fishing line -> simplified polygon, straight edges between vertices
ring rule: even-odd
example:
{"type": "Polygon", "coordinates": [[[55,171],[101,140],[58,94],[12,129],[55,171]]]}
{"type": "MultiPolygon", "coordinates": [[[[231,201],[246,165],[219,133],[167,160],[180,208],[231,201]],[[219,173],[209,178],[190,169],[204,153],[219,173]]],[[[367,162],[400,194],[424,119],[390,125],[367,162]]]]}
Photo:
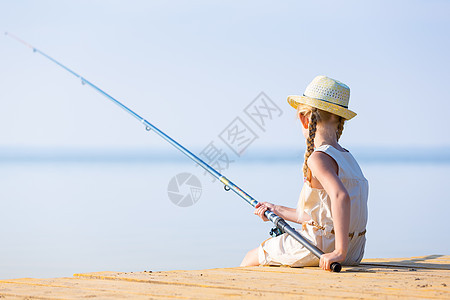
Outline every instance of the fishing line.
{"type": "MultiPolygon", "coordinates": [[[[5,32],[5,35],[10,37],[31,49],[34,53],[38,53],[67,71],[79,79],[83,85],[89,86],[110,100],[142,123],[147,131],[153,131],[187,156],[224,184],[224,189],[227,191],[232,190],[247,202],[254,207],[258,204],[258,201],[252,197],[224,176],[187,149],[146,120],[113,97],[83,77],[45,53],[34,47],[11,33],[5,32]]],[[[278,233],[287,233],[300,243],[312,253],[319,258],[325,253],[306,239],[283,219],[271,211],[265,211],[265,216],[274,224],[277,229],[278,233]]],[[[340,272],[342,266],[336,262],[331,264],[331,270],[335,272],[340,272]]]]}

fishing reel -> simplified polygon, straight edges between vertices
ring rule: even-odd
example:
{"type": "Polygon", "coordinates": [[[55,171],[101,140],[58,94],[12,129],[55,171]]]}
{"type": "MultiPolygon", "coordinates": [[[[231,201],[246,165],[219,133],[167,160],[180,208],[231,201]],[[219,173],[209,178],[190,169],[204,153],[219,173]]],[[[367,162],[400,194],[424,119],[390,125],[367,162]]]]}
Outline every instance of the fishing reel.
{"type": "Polygon", "coordinates": [[[269,234],[270,236],[275,237],[276,237],[283,234],[284,232],[280,229],[278,227],[274,227],[270,230],[269,234]]]}

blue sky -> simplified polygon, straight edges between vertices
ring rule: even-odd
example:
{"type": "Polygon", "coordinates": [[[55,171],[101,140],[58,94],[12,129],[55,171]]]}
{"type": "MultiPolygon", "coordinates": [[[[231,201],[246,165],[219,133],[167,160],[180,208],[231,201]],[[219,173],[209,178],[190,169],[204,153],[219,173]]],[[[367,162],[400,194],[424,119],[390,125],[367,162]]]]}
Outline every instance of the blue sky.
{"type": "MultiPolygon", "coordinates": [[[[449,70],[450,66],[450,1],[147,1],[0,1],[0,30],[11,32],[65,64],[118,99],[189,148],[201,149],[219,134],[263,90],[283,111],[282,117],[273,121],[255,145],[261,148],[280,147],[304,147],[304,142],[292,109],[286,103],[286,95],[302,94],[307,85],[316,75],[324,74],[348,84],[351,89],[350,108],[359,114],[347,124],[341,142],[348,147],[450,147],[448,116],[450,108],[449,70]]],[[[148,136],[140,124],[94,91],[81,85],[73,76],[3,34],[0,38],[0,98],[2,102],[0,113],[0,147],[87,148],[139,148],[166,149],[167,145],[157,137],[148,136]]]]}
{"type": "MultiPolygon", "coordinates": [[[[435,186],[442,186],[447,179],[450,147],[448,117],[450,109],[450,1],[415,1],[115,1],[111,0],[43,1],[0,0],[0,32],[11,32],[63,63],[112,95],[197,154],[212,141],[227,150],[219,136],[238,116],[260,137],[249,148],[249,158],[258,158],[258,150],[273,158],[296,156],[296,162],[283,164],[274,159],[251,165],[242,164],[238,157],[228,150],[229,157],[238,162],[224,173],[257,199],[295,206],[300,191],[302,155],[305,143],[293,110],[286,102],[287,95],[301,94],[315,75],[324,74],[348,84],[351,89],[350,108],[359,114],[346,125],[341,141],[343,146],[363,157],[362,167],[371,184],[368,257],[425,255],[446,247],[414,218],[398,218],[398,210],[406,211],[408,216],[420,216],[427,223],[442,220],[448,202],[438,189],[414,189],[426,174],[432,174],[435,186]],[[263,91],[281,109],[282,114],[269,123],[264,132],[250,122],[243,110],[263,91]],[[403,240],[392,235],[391,247],[379,248],[387,242],[384,234],[392,224],[411,228],[403,240]],[[419,233],[429,240],[416,245],[413,236],[419,233]],[[423,199],[432,207],[445,208],[424,210],[423,199]],[[411,246],[406,253],[403,244],[409,239],[411,246]],[[433,162],[438,164],[409,164],[405,162],[433,162]],[[353,151],[370,148],[375,151],[353,151]]],[[[217,193],[223,189],[201,175],[203,171],[154,134],[146,132],[140,123],[59,67],[7,36],[0,34],[0,162],[8,162],[8,153],[22,151],[50,157],[54,154],[95,153],[97,157],[118,159],[117,154],[144,153],[158,161],[163,161],[162,151],[171,160],[177,155],[190,164],[170,163],[155,165],[138,163],[114,164],[3,164],[1,199],[5,199],[1,218],[7,226],[0,226],[8,246],[0,249],[6,259],[1,269],[5,277],[44,276],[69,276],[75,272],[106,270],[137,270],[148,263],[155,269],[220,267],[238,264],[244,252],[267,237],[258,220],[249,216],[250,207],[230,193],[217,193]],[[167,185],[175,174],[186,171],[198,174],[204,187],[202,199],[190,209],[175,207],[167,197],[167,185]],[[206,234],[231,243],[197,242],[179,253],[179,242],[188,239],[205,223],[216,225],[201,229],[206,234]],[[167,211],[175,222],[163,232],[152,226],[168,216],[154,211],[167,211]],[[245,227],[256,234],[253,240],[246,235],[240,243],[235,232],[245,227]],[[217,218],[217,212],[222,213],[224,202],[236,221],[230,226],[229,218],[217,218]]]]}

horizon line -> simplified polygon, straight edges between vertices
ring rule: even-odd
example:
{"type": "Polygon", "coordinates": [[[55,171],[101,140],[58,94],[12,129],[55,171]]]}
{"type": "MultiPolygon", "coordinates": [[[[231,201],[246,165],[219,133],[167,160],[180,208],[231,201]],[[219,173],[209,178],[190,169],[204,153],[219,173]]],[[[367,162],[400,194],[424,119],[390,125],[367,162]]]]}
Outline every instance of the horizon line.
{"type": "MultiPolygon", "coordinates": [[[[173,152],[163,148],[157,148],[147,149],[143,147],[129,148],[69,148],[55,147],[51,148],[23,147],[0,147],[0,163],[29,162],[103,162],[107,163],[122,162],[175,162],[179,163],[192,161],[183,154],[173,147],[173,152]]],[[[381,147],[377,148],[376,147],[354,147],[351,153],[358,161],[366,163],[403,163],[450,163],[450,147],[445,146],[430,149],[423,147],[397,147],[387,148],[381,147]]],[[[231,160],[243,162],[281,162],[298,161],[303,160],[304,150],[291,147],[277,148],[254,148],[250,149],[239,156],[230,151],[226,151],[231,160]]],[[[202,150],[192,152],[202,159],[199,154],[202,150]]]]}

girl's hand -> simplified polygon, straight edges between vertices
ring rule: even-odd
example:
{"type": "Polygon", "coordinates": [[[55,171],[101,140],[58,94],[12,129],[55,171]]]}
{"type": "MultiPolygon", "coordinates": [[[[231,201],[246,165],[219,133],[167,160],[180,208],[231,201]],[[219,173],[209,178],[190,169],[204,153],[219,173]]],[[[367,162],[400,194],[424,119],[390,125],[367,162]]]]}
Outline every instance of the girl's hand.
{"type": "Polygon", "coordinates": [[[264,222],[268,221],[264,214],[266,210],[269,210],[275,213],[276,205],[266,202],[259,202],[255,207],[255,209],[254,214],[259,216],[264,222]]]}
{"type": "Polygon", "coordinates": [[[333,262],[341,262],[345,260],[345,256],[347,255],[344,255],[336,250],[332,252],[324,254],[321,256],[319,266],[321,269],[331,271],[331,269],[330,267],[333,262]]]}

